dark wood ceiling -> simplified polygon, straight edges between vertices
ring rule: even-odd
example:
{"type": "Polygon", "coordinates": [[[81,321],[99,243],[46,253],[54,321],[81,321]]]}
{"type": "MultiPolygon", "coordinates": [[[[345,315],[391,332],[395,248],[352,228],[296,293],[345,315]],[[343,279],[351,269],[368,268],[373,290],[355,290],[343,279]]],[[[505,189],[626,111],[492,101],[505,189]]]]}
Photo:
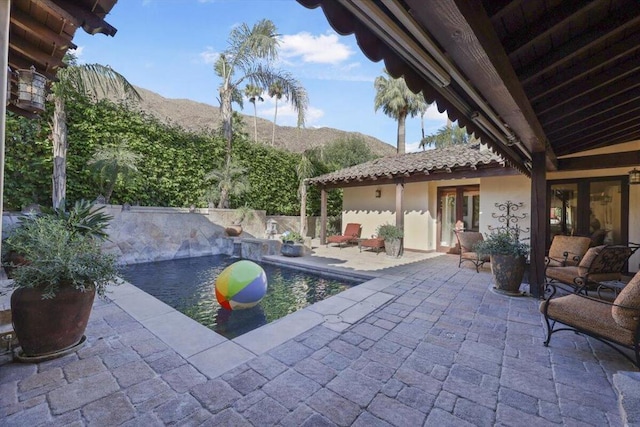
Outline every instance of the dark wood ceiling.
{"type": "MultiPolygon", "coordinates": [[[[8,64],[13,70],[20,69],[27,69],[33,66],[49,80],[55,80],[58,69],[64,66],[62,60],[68,49],[76,48],[72,40],[77,29],[81,28],[89,34],[103,34],[112,36],[118,31],[104,20],[118,0],[12,0],[10,18],[8,64]]],[[[10,109],[18,109],[14,105],[10,105],[10,109]]],[[[11,91],[15,91],[14,84],[11,91]]]]}
{"type": "Polygon", "coordinates": [[[355,34],[361,49],[373,61],[383,60],[390,73],[396,77],[403,76],[413,91],[422,90],[428,101],[436,100],[440,109],[446,109],[450,117],[477,134],[518,169],[529,173],[531,153],[545,152],[547,170],[558,170],[557,157],[640,139],[640,2],[636,0],[376,0],[365,2],[354,0],[297,0],[308,8],[321,6],[331,25],[341,34],[355,34]]]}

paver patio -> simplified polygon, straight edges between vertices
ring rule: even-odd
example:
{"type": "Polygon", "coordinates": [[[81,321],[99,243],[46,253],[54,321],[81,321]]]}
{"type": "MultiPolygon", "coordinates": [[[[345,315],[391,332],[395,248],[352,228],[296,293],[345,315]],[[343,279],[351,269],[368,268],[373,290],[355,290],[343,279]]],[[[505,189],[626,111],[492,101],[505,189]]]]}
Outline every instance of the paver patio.
{"type": "MultiPolygon", "coordinates": [[[[544,333],[536,299],[501,297],[490,290],[491,275],[486,268],[478,274],[471,268],[457,268],[456,256],[444,255],[374,272],[379,276],[362,289],[389,296],[348,322],[339,316],[347,310],[336,301],[334,314],[328,301],[311,313],[325,313],[322,321],[301,334],[259,354],[248,352],[238,366],[217,376],[200,371],[192,361],[205,351],[188,357],[159,338],[114,301],[96,301],[87,331],[87,344],[76,353],[51,361],[35,364],[10,363],[0,366],[0,424],[10,426],[67,425],[143,426],[164,425],[272,425],[295,426],[346,425],[364,426],[567,425],[623,425],[611,377],[618,371],[636,371],[632,364],[601,343],[572,333],[555,334],[549,349],[543,346],[544,333]]],[[[177,332],[188,336],[189,329],[177,332]]]]}

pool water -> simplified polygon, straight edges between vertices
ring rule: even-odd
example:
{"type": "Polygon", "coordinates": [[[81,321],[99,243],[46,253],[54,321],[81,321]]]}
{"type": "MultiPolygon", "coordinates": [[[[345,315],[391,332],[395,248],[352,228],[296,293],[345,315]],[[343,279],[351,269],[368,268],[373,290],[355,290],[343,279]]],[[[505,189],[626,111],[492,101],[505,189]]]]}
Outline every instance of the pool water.
{"type": "Polygon", "coordinates": [[[215,296],[215,280],[224,268],[239,260],[225,255],[200,257],[130,265],[123,268],[122,275],[127,281],[195,320],[227,338],[231,339],[271,322],[358,284],[358,282],[322,278],[299,270],[259,263],[266,273],[268,282],[267,294],[258,305],[250,309],[230,311],[220,307],[215,296]]]}

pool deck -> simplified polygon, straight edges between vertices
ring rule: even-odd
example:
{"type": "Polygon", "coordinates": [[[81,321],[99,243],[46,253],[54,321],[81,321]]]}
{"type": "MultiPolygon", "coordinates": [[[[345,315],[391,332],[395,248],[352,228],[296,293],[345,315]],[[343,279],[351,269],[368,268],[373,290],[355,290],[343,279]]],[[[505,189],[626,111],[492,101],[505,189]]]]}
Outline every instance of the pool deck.
{"type": "Polygon", "coordinates": [[[95,300],[84,348],[61,358],[36,364],[7,363],[0,366],[0,426],[72,425],[111,426],[212,425],[355,426],[578,425],[639,425],[638,412],[621,417],[615,385],[639,375],[633,365],[603,344],[573,333],[555,334],[549,348],[543,347],[544,332],[537,301],[531,297],[511,298],[493,293],[489,269],[457,268],[457,255],[406,253],[400,260],[351,247],[345,249],[317,247],[311,256],[295,259],[269,257],[268,262],[294,262],[312,270],[347,276],[364,275],[369,281],[233,340],[227,340],[129,284],[114,288],[108,300],[95,300]]]}

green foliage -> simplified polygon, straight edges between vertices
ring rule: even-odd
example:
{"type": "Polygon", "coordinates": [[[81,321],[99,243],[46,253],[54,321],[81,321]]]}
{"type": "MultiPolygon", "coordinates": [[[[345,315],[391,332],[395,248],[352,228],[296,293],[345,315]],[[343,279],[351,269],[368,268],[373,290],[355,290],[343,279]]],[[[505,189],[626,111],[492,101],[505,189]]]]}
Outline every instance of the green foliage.
{"type": "Polygon", "coordinates": [[[461,128],[457,125],[451,126],[448,125],[441,128],[434,134],[428,135],[421,140],[419,147],[424,149],[431,146],[437,148],[441,148],[456,145],[474,143],[478,140],[468,135],[465,128],[461,128]]]}
{"type": "Polygon", "coordinates": [[[474,247],[474,251],[481,255],[502,255],[525,256],[529,254],[529,245],[520,241],[514,232],[505,228],[503,228],[486,235],[484,241],[477,243],[474,247]]]}
{"type": "Polygon", "coordinates": [[[293,231],[285,231],[281,236],[282,241],[285,242],[303,243],[304,242],[304,238],[303,237],[300,233],[293,231]]]}
{"type": "Polygon", "coordinates": [[[23,222],[4,243],[3,249],[21,256],[24,261],[17,264],[10,264],[15,287],[35,288],[43,290],[43,298],[54,298],[59,289],[69,287],[82,291],[96,290],[97,294],[103,297],[107,285],[118,281],[118,272],[115,255],[102,253],[99,241],[87,233],[79,233],[69,228],[65,222],[55,215],[42,215],[23,222]]]}
{"type": "MultiPolygon", "coordinates": [[[[64,208],[64,200],[60,207],[42,209],[44,215],[55,217],[63,223],[71,232],[76,233],[89,235],[95,238],[104,239],[108,237],[106,230],[110,222],[113,218],[112,216],[103,212],[104,206],[98,208],[94,208],[94,204],[85,200],[80,200],[75,202],[74,207],[67,212],[64,208]]],[[[28,222],[33,220],[34,216],[20,217],[23,223],[28,222]]]]}
{"type": "Polygon", "coordinates": [[[140,155],[131,151],[129,148],[126,140],[120,141],[111,138],[108,144],[98,149],[89,161],[88,164],[93,171],[97,174],[107,203],[109,202],[116,184],[120,181],[124,187],[127,183],[138,170],[137,166],[141,159],[140,155]]]}
{"type": "Polygon", "coordinates": [[[323,148],[313,150],[313,154],[317,160],[324,162],[331,170],[337,170],[352,166],[372,160],[377,157],[366,143],[363,137],[355,136],[348,137],[336,140],[328,144],[323,148]]]}
{"type": "Polygon", "coordinates": [[[384,238],[382,239],[392,241],[398,239],[403,238],[403,232],[402,228],[389,224],[383,224],[378,227],[376,233],[379,238],[384,238]]]}

